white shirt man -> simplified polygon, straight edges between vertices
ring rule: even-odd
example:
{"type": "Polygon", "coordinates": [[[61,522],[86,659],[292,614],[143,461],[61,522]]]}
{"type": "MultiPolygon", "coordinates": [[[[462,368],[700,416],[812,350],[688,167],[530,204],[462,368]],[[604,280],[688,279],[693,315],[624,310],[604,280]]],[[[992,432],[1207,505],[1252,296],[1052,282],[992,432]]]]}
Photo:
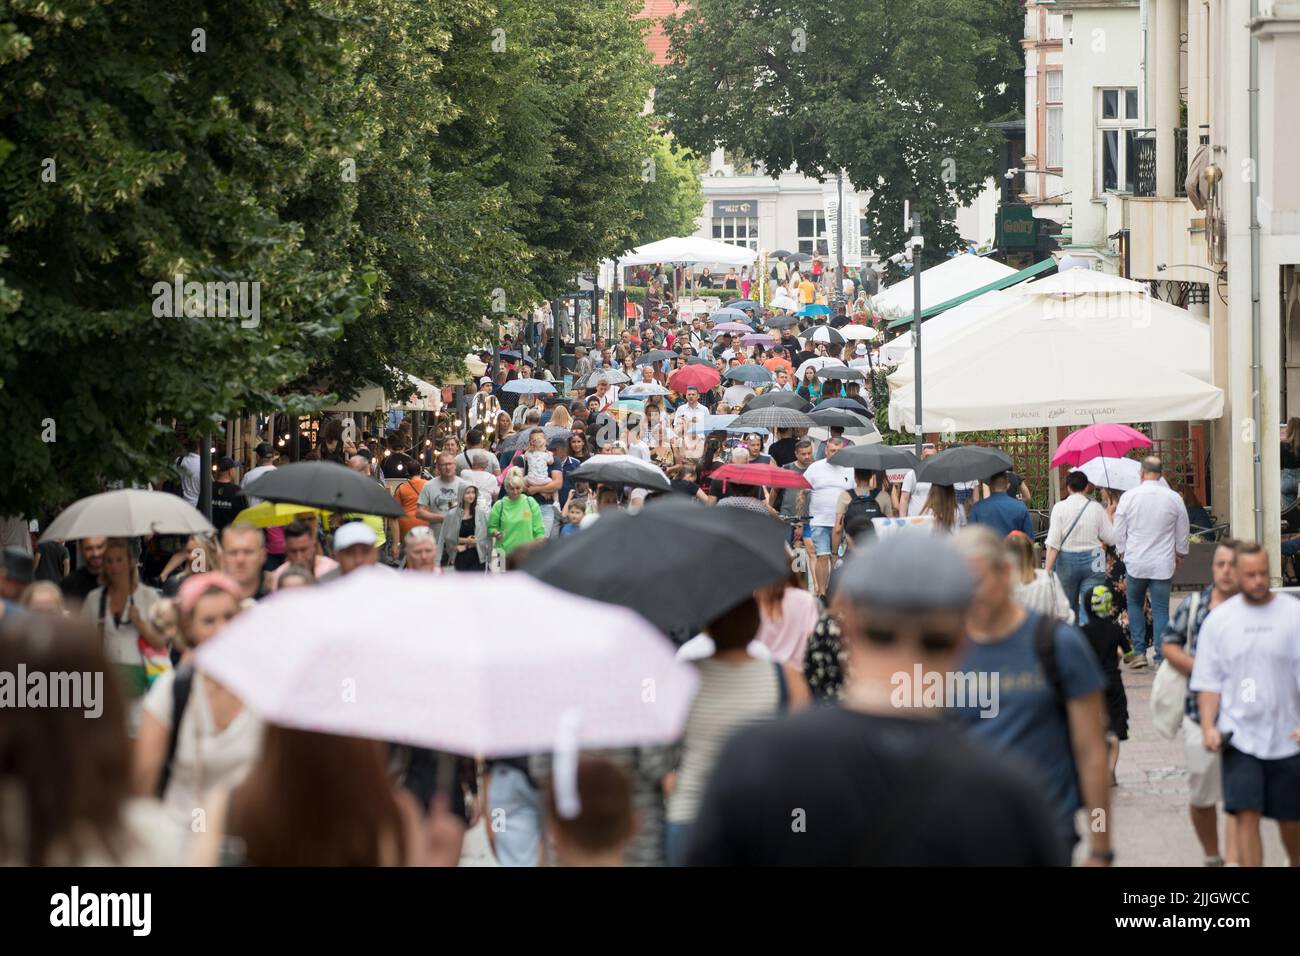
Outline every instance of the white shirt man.
{"type": "Polygon", "coordinates": [[[699,403],[699,393],[697,389],[691,388],[687,390],[687,402],[676,410],[673,417],[675,427],[679,433],[683,433],[693,425],[700,421],[708,415],[708,409],[699,403]]]}
{"type": "Polygon", "coordinates": [[[1140,485],[1123,495],[1116,510],[1114,524],[1115,546],[1124,558],[1127,575],[1136,578],[1167,580],[1175,575],[1176,557],[1188,554],[1189,521],[1186,507],[1178,494],[1160,482],[1160,471],[1148,472],[1146,459],[1140,485]]]}
{"type": "Polygon", "coordinates": [[[181,485],[183,497],[192,506],[197,507],[200,494],[200,481],[201,460],[198,451],[189,451],[181,460],[179,464],[181,475],[181,485]]]}

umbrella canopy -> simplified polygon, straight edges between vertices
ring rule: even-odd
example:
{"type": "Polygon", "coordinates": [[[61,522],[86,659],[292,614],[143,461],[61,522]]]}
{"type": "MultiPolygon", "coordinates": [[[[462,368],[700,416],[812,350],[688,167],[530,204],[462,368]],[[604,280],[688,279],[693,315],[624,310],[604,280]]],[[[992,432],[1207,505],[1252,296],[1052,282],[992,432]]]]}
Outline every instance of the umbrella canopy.
{"type": "Polygon", "coordinates": [[[397,518],[406,517],[401,505],[385,491],[384,487],[372,479],[332,462],[298,462],[279,467],[257,478],[244,489],[248,495],[271,501],[289,502],[334,511],[351,512],[397,518]]]}
{"type": "Polygon", "coordinates": [[[773,309],[793,309],[798,307],[798,301],[789,295],[778,291],[773,297],[770,304],[773,309]]]}
{"type": "Polygon", "coordinates": [[[838,330],[828,325],[816,325],[809,333],[806,341],[836,345],[843,345],[846,340],[844,335],[838,330]]]}
{"type": "Polygon", "coordinates": [[[712,366],[715,364],[715,360],[710,357],[708,358],[700,356],[691,356],[687,358],[687,365],[703,365],[712,366]]]}
{"type": "Polygon", "coordinates": [[[123,489],[98,494],[76,501],[61,513],[40,536],[40,542],[56,540],[67,541],[91,537],[133,537],[148,534],[212,534],[215,528],[182,497],[164,492],[135,489],[123,489]]]}
{"type": "Polygon", "coordinates": [[[838,409],[851,412],[863,413],[865,411],[860,403],[848,398],[832,398],[828,399],[824,399],[815,406],[814,411],[824,411],[832,409],[838,409]]]}
{"type": "Polygon", "coordinates": [[[764,320],[764,324],[768,327],[777,329],[797,325],[800,321],[799,317],[786,313],[776,315],[764,320]]]}
{"type": "Polygon", "coordinates": [[[753,300],[739,299],[724,303],[724,309],[747,310],[761,310],[762,306],[753,300]]]}
{"type": "Polygon", "coordinates": [[[591,482],[644,488],[661,491],[671,491],[671,484],[662,470],[656,466],[627,455],[616,455],[598,454],[592,456],[569,475],[571,479],[591,482]]]}
{"type": "Polygon", "coordinates": [[[654,364],[677,357],[678,353],[674,351],[662,349],[654,349],[642,355],[635,363],[637,367],[654,364]]]}
{"type": "Polygon", "coordinates": [[[1001,450],[971,445],[964,445],[947,449],[920,463],[916,468],[916,481],[950,486],[958,482],[974,480],[984,480],[997,473],[1012,468],[1012,459],[1001,450]]]}
{"type": "Polygon", "coordinates": [[[524,394],[553,394],[556,390],[553,384],[542,379],[528,378],[508,381],[501,388],[505,392],[524,394]]]}
{"type": "Polygon", "coordinates": [[[694,387],[702,391],[706,391],[716,387],[721,382],[721,377],[716,368],[705,364],[692,364],[675,372],[669,377],[668,384],[671,390],[680,394],[685,392],[687,388],[694,387]]]}
{"type": "Polygon", "coordinates": [[[883,438],[871,417],[865,410],[858,406],[857,410],[826,409],[808,414],[817,423],[817,427],[809,430],[808,437],[821,442],[828,438],[832,427],[842,427],[845,436],[852,439],[854,444],[866,444],[882,442],[883,438]],[[828,416],[836,416],[839,420],[832,422],[822,420],[828,416]]]}
{"type": "Polygon", "coordinates": [[[757,252],[734,245],[693,236],[669,238],[639,246],[617,260],[619,267],[665,263],[692,264],[698,263],[741,266],[752,265],[757,257],[757,252]]]}
{"type": "Polygon", "coordinates": [[[733,427],[743,428],[753,426],[759,426],[771,429],[780,428],[809,428],[815,424],[807,415],[794,409],[778,406],[755,408],[750,407],[732,423],[733,427]]]}
{"type": "Polygon", "coordinates": [[[830,315],[830,310],[828,306],[819,304],[805,304],[799,308],[796,314],[803,317],[814,316],[826,316],[830,315]]]}
{"type": "Polygon", "coordinates": [[[758,434],[767,435],[770,430],[760,427],[735,427],[734,420],[739,416],[734,415],[712,415],[703,417],[692,424],[689,430],[689,434],[708,434],[715,431],[723,431],[733,434],[758,434]]]}
{"type": "Polygon", "coordinates": [[[611,385],[621,385],[630,383],[631,379],[627,374],[618,369],[602,369],[594,370],[576,381],[573,387],[577,389],[583,389],[594,388],[599,381],[604,381],[611,385]]]}
{"type": "Polygon", "coordinates": [[[723,308],[711,314],[710,321],[716,324],[729,322],[743,324],[747,324],[752,321],[751,317],[744,312],[737,309],[723,308]]]}
{"type": "Polygon", "coordinates": [[[862,381],[866,378],[863,373],[856,368],[845,366],[825,366],[816,371],[817,377],[823,379],[832,379],[844,381],[862,381]]]}
{"type": "Polygon", "coordinates": [[[765,333],[751,333],[743,336],[740,340],[742,345],[754,345],[769,346],[774,344],[777,340],[775,336],[765,333]]]}
{"type": "Polygon", "coordinates": [[[733,321],[726,321],[717,325],[712,329],[712,333],[716,336],[732,333],[747,334],[752,331],[749,326],[733,321]]]}
{"type": "Polygon", "coordinates": [[[747,406],[747,412],[770,407],[781,407],[793,409],[802,412],[806,412],[812,407],[810,403],[796,392],[790,391],[769,391],[750,400],[747,406]]]}
{"type": "MultiPolygon", "coordinates": [[[[963,253],[923,270],[921,285],[921,311],[974,291],[996,281],[1015,274],[1016,270],[992,259],[963,253]]],[[[871,300],[877,311],[911,314],[914,308],[913,280],[910,276],[882,290],[871,300]]]]}
{"type": "Polygon", "coordinates": [[[878,337],[878,333],[875,329],[865,325],[857,324],[849,324],[842,327],[838,330],[840,335],[846,340],[853,341],[871,341],[878,337]]]}
{"type": "Polygon", "coordinates": [[[279,593],[236,618],[195,655],[196,667],[222,684],[269,722],[287,727],[422,746],[469,756],[506,756],[554,749],[561,724],[577,711],[578,747],[596,748],[670,742],[680,736],[696,684],[689,667],[675,661],[673,646],[643,618],[625,609],[559,591],[523,574],[440,577],[363,568],[325,586],[279,593]],[[439,619],[438,628],[374,628],[373,612],[378,605],[397,620],[439,619]],[[518,615],[486,613],[491,608],[507,608],[528,614],[528,627],[521,627],[518,615]],[[644,687],[654,686],[654,706],[645,705],[644,687]]]}
{"type": "Polygon", "coordinates": [[[1097,456],[1088,460],[1080,466],[1070,471],[1082,471],[1094,486],[1109,488],[1119,491],[1126,491],[1137,487],[1141,482],[1141,464],[1133,459],[1128,458],[1097,456]]]}
{"type": "Polygon", "coordinates": [[[231,523],[240,524],[249,524],[261,528],[285,526],[297,520],[298,516],[305,513],[322,519],[326,513],[318,509],[290,503],[264,501],[259,504],[242,510],[231,523]]]}
{"type": "Polygon", "coordinates": [[[633,397],[663,396],[669,394],[669,390],[663,386],[657,383],[648,383],[640,382],[626,387],[621,390],[620,395],[624,396],[633,397]]]}
{"type": "Polygon", "coordinates": [[[827,356],[821,356],[806,360],[800,365],[796,371],[796,378],[801,382],[807,369],[811,368],[819,370],[829,366],[833,366],[848,367],[841,360],[827,356]]]}
{"type": "Polygon", "coordinates": [[[791,257],[795,255],[793,252],[782,249],[778,249],[768,254],[772,258],[782,258],[782,259],[791,257]]]}
{"type": "Polygon", "coordinates": [[[1093,458],[1103,457],[1120,458],[1133,449],[1151,447],[1152,442],[1147,436],[1127,425],[1114,423],[1102,423],[1083,427],[1069,434],[1058,446],[1058,450],[1051,463],[1052,467],[1064,465],[1081,465],[1093,458]]]}
{"type": "Polygon", "coordinates": [[[819,410],[814,410],[808,413],[809,418],[818,426],[827,428],[838,427],[847,429],[860,427],[862,423],[859,416],[838,408],[828,408],[819,410]]]}
{"type": "Polygon", "coordinates": [[[774,379],[773,374],[764,367],[751,363],[746,363],[727,370],[723,377],[724,379],[752,383],[771,383],[774,379]]]}
{"type": "Polygon", "coordinates": [[[830,464],[838,466],[872,470],[886,470],[896,468],[912,469],[916,463],[915,455],[900,446],[890,446],[882,444],[866,444],[848,446],[829,459],[830,464]]]}
{"type": "Polygon", "coordinates": [[[552,442],[560,439],[567,440],[572,434],[572,430],[556,426],[547,425],[527,427],[509,436],[500,443],[499,452],[513,452],[525,448],[532,433],[540,429],[545,435],[548,447],[552,442]]]}
{"type": "Polygon", "coordinates": [[[727,464],[713,471],[709,476],[710,478],[742,484],[777,488],[804,489],[812,487],[800,473],[772,464],[747,463],[745,464],[727,464]]]}
{"type": "Polygon", "coordinates": [[[786,525],[766,515],[708,508],[688,499],[675,498],[650,504],[638,513],[605,513],[589,529],[548,544],[527,563],[525,572],[564,590],[632,608],[666,632],[685,631],[687,637],[761,588],[791,573],[785,550],[786,525]],[[646,586],[646,581],[671,582],[670,587],[646,586]]]}

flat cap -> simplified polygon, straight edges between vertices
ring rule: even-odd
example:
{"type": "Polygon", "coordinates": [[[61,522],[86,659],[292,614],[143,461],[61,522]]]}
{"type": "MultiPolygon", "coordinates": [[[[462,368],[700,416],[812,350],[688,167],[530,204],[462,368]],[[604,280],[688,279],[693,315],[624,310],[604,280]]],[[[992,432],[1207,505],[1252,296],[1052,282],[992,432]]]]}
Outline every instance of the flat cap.
{"type": "Polygon", "coordinates": [[[899,529],[858,551],[841,567],[837,588],[856,603],[883,609],[912,612],[964,609],[969,604],[973,591],[973,580],[960,553],[948,538],[935,535],[927,526],[899,529]]]}

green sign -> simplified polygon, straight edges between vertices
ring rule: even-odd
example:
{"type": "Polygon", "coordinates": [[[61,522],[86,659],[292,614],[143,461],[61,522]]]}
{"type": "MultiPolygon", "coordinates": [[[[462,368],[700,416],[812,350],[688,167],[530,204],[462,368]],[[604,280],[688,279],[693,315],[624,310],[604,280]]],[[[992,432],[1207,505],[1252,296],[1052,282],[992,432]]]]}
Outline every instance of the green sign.
{"type": "Polygon", "coordinates": [[[1036,248],[1038,237],[1038,220],[1034,217],[1032,207],[1022,204],[1000,205],[997,215],[997,231],[996,244],[1001,250],[1028,249],[1036,248]]]}

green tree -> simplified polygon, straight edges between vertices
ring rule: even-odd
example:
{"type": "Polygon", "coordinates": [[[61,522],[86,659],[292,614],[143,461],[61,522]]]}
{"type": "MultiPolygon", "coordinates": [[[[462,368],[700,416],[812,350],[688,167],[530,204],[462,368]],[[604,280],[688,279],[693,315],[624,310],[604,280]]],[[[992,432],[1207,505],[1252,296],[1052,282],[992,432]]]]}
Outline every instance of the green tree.
{"type": "Polygon", "coordinates": [[[635,233],[630,245],[636,246],[674,236],[693,234],[704,202],[700,179],[701,164],[688,151],[678,148],[667,135],[660,134],[655,137],[651,164],[643,170],[640,196],[636,202],[635,233]]]}
{"type": "Polygon", "coordinates": [[[798,0],[793,4],[771,0],[697,0],[666,23],[672,59],[657,90],[656,105],[680,141],[700,155],[722,146],[761,160],[774,176],[794,167],[815,178],[827,178],[842,168],[857,188],[872,191],[867,215],[875,248],[887,254],[903,248],[903,200],[918,196],[927,236],[927,258],[961,243],[950,217],[955,206],[972,201],[995,172],[1001,135],[986,125],[1014,108],[1021,57],[1007,21],[1017,12],[1016,0],[798,0]]]}

